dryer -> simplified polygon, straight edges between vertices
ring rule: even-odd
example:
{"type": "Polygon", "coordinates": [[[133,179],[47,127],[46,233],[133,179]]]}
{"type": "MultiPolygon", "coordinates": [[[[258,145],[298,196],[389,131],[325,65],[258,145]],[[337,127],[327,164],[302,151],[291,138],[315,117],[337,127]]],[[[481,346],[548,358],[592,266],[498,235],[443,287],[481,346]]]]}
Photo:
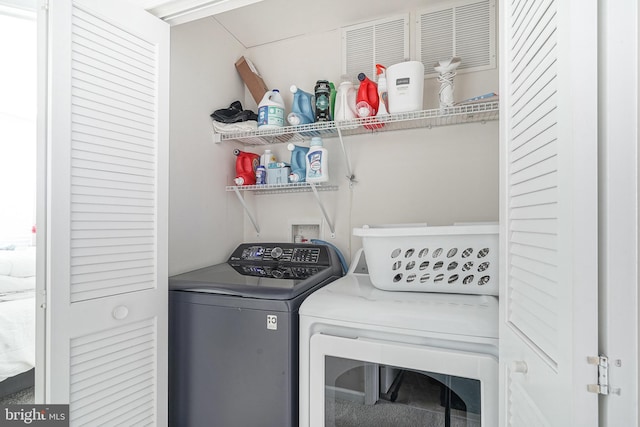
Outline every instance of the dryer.
{"type": "Polygon", "coordinates": [[[320,289],[304,301],[300,309],[300,427],[379,425],[409,426],[424,425],[449,425],[456,416],[464,417],[465,425],[491,427],[498,425],[498,297],[489,295],[476,295],[385,291],[372,286],[363,253],[360,249],[347,275],[320,289]],[[403,387],[415,387],[407,393],[416,392],[415,385],[407,384],[407,377],[430,380],[431,387],[439,385],[439,404],[445,405],[442,411],[431,411],[427,405],[399,405],[396,400],[403,387]]]}

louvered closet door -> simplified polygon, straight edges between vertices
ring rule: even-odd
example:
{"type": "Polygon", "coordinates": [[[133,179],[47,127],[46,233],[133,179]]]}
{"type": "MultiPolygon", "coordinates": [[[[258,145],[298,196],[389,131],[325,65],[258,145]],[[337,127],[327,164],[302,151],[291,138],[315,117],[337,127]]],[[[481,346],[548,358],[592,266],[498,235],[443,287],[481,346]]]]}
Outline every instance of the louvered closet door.
{"type": "Polygon", "coordinates": [[[587,357],[597,355],[598,314],[597,309],[597,231],[597,2],[593,0],[508,0],[501,3],[501,227],[501,325],[500,336],[501,426],[525,427],[530,426],[586,427],[598,425],[598,396],[588,392],[587,385],[597,381],[596,368],[587,364],[587,357]]]}
{"type": "Polygon", "coordinates": [[[70,403],[71,425],[165,425],[167,391],[167,315],[168,67],[169,27],[144,11],[113,0],[49,0],[49,115],[47,220],[47,352],[45,397],[48,403],[70,403]]]}

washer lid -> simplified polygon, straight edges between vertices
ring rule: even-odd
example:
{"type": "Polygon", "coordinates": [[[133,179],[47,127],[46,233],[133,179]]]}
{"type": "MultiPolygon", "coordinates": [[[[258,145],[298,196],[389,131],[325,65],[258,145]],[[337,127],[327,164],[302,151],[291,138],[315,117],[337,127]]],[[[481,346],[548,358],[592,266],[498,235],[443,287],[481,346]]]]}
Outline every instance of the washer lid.
{"type": "Polygon", "coordinates": [[[394,292],[377,289],[372,285],[368,275],[360,274],[348,274],[310,295],[302,304],[299,312],[301,316],[310,316],[327,319],[329,323],[334,320],[391,328],[491,338],[498,338],[498,298],[494,296],[414,292],[394,292]]]}
{"type": "Polygon", "coordinates": [[[251,264],[241,264],[223,263],[176,275],[169,278],[169,289],[175,291],[197,292],[256,298],[286,300],[294,298],[299,295],[320,284],[340,276],[333,267],[327,266],[322,266],[251,264]]]}

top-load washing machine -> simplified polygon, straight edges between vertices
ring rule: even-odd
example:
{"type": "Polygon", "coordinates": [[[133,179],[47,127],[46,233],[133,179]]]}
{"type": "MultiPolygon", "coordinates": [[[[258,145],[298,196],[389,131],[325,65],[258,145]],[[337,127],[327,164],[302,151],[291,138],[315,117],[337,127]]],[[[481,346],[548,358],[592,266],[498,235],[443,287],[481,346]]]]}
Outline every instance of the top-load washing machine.
{"type": "MultiPolygon", "coordinates": [[[[316,292],[304,301],[300,309],[300,427],[392,425],[396,427],[441,426],[493,427],[498,425],[498,299],[496,295],[435,292],[389,291],[373,285],[370,274],[371,260],[360,250],[346,275],[316,292]]],[[[400,287],[407,285],[399,280],[400,273],[419,289],[421,277],[424,285],[428,285],[427,278],[445,274],[439,282],[446,284],[460,280],[460,286],[467,276],[474,275],[476,283],[486,284],[495,278],[486,275],[486,246],[476,252],[462,244],[462,256],[445,243],[435,245],[440,251],[421,251],[418,244],[395,252],[395,246],[377,263],[390,264],[389,283],[396,279],[400,287]],[[453,266],[466,264],[467,269],[456,272],[453,266]]]]}
{"type": "Polygon", "coordinates": [[[239,245],[226,262],[170,277],[169,282],[169,409],[170,425],[178,427],[290,427],[298,425],[298,309],[303,300],[316,290],[342,276],[343,269],[336,251],[325,245],[278,243],[246,243],[239,245]]]}

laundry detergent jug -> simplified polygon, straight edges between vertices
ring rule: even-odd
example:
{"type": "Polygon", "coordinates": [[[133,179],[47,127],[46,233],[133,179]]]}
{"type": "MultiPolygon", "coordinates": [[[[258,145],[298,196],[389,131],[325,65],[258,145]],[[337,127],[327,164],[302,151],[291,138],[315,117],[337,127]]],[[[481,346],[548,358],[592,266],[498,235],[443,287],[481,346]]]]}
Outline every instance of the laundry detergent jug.
{"type": "Polygon", "coordinates": [[[313,137],[310,144],[310,148],[306,155],[306,182],[325,182],[329,180],[328,171],[328,156],[327,149],[323,147],[323,143],[321,137],[313,137]]]}
{"type": "Polygon", "coordinates": [[[379,97],[379,105],[378,110],[376,116],[378,117],[388,115],[388,96],[387,87],[386,72],[386,68],[380,64],[376,64],[377,84],[378,93],[379,97]]]}
{"type": "Polygon", "coordinates": [[[273,89],[272,91],[266,92],[258,107],[258,128],[263,129],[284,127],[284,110],[285,112],[284,102],[278,89],[273,89]]]}
{"type": "Polygon", "coordinates": [[[296,85],[291,85],[290,90],[293,94],[292,112],[286,117],[290,125],[295,126],[313,123],[315,120],[313,109],[313,95],[300,89],[296,85]]]}
{"type": "Polygon", "coordinates": [[[356,112],[359,118],[371,118],[363,126],[367,129],[377,129],[383,126],[379,121],[373,118],[377,113],[379,105],[379,98],[378,89],[376,83],[370,80],[364,73],[361,73],[357,76],[360,83],[357,94],[356,103],[356,112]]]}
{"type": "Polygon", "coordinates": [[[315,122],[331,121],[331,90],[329,81],[325,80],[317,80],[314,90],[315,96],[315,122]]]}
{"type": "Polygon", "coordinates": [[[256,170],[260,161],[260,156],[257,154],[243,151],[236,149],[233,152],[236,157],[236,176],[234,180],[235,184],[240,186],[245,185],[256,185],[256,170]]]}
{"type": "Polygon", "coordinates": [[[334,120],[344,129],[350,129],[357,128],[358,124],[346,124],[343,122],[351,121],[357,117],[356,110],[356,90],[352,82],[344,80],[340,84],[337,90],[334,120]]]}
{"type": "Polygon", "coordinates": [[[298,182],[304,182],[306,179],[306,155],[310,149],[307,147],[300,146],[290,143],[287,147],[290,152],[291,150],[291,157],[290,166],[291,170],[289,176],[289,182],[293,183],[298,182]]]}

